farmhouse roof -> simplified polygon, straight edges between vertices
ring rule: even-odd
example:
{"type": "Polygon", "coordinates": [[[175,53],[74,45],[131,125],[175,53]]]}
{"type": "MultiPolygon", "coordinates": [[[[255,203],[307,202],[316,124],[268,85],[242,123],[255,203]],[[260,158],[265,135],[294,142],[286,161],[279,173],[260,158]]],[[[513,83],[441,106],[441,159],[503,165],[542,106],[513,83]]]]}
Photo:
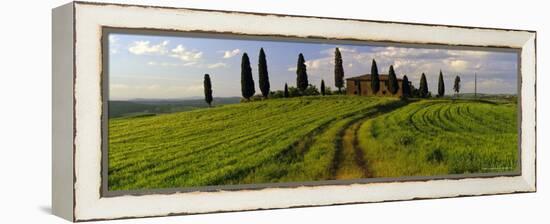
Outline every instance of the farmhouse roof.
{"type": "MultiPolygon", "coordinates": [[[[363,80],[370,81],[371,79],[371,74],[365,74],[363,75],[347,78],[345,79],[347,80],[363,80]]],[[[389,79],[389,75],[385,74],[380,74],[379,76],[379,80],[382,81],[388,80],[389,79]]],[[[398,82],[399,81],[403,80],[401,78],[397,78],[398,82]]]]}

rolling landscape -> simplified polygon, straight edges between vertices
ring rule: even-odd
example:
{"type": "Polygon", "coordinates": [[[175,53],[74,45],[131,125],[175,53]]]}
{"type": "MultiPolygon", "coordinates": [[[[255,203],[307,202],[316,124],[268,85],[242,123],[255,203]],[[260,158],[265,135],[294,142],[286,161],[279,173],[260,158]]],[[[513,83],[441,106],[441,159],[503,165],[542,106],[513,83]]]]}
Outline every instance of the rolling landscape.
{"type": "Polygon", "coordinates": [[[110,51],[111,62],[109,72],[107,178],[109,191],[166,189],[213,186],[302,182],[375,178],[430,177],[472,174],[497,174],[517,172],[519,168],[518,132],[517,53],[366,46],[345,46],[321,44],[173,37],[120,35],[110,38],[111,47],[127,46],[127,51],[110,51]],[[269,69],[264,45],[274,54],[269,69]],[[307,60],[301,50],[321,58],[307,60]],[[259,51],[258,57],[250,56],[242,50],[259,51]],[[232,50],[218,50],[229,45],[234,46],[232,50]],[[251,66],[257,60],[257,71],[251,66]]]}
{"type": "Polygon", "coordinates": [[[516,103],[467,100],[422,100],[406,102],[393,98],[345,96],[326,96],[268,100],[153,116],[118,118],[109,120],[109,181],[111,190],[147,189],[181,187],[260,183],[293,182],[322,180],[433,175],[512,171],[516,169],[517,149],[516,103]]]}

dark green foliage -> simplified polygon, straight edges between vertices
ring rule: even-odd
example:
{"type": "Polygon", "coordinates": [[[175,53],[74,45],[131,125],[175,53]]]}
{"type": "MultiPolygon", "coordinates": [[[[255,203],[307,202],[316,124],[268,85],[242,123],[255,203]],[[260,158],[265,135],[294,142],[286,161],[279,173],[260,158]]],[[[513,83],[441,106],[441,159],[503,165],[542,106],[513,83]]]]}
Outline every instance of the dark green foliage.
{"type": "Polygon", "coordinates": [[[205,100],[208,104],[210,106],[213,99],[212,93],[212,89],[211,80],[209,74],[205,74],[204,77],[204,88],[205,100]]]}
{"type": "Polygon", "coordinates": [[[413,85],[411,83],[411,97],[416,97],[416,98],[420,97],[420,93],[418,88],[417,88],[413,85]]]}
{"type": "Polygon", "coordinates": [[[289,96],[289,92],[287,83],[285,83],[284,90],[284,95],[282,95],[286,98],[290,97],[289,96]]]}
{"type": "Polygon", "coordinates": [[[270,86],[268,74],[266,58],[263,48],[260,49],[259,58],[258,70],[259,76],[259,86],[261,91],[264,98],[267,98],[269,94],[270,90],[270,86]]]}
{"type": "Polygon", "coordinates": [[[419,91],[419,96],[422,98],[427,98],[429,95],[428,86],[425,74],[423,72],[420,80],[419,91]]]}
{"type": "Polygon", "coordinates": [[[445,92],[445,88],[444,83],[442,71],[440,69],[438,84],[438,93],[437,97],[443,97],[445,92]]]}
{"type": "Polygon", "coordinates": [[[399,87],[396,75],[392,64],[389,69],[388,82],[388,87],[391,94],[395,94],[398,92],[399,88],[399,87]]]}
{"type": "Polygon", "coordinates": [[[380,84],[378,71],[376,62],[373,58],[372,62],[371,71],[371,88],[374,94],[378,93],[378,92],[380,88],[380,84]]]}
{"type": "Polygon", "coordinates": [[[406,98],[411,96],[411,86],[409,84],[408,76],[404,75],[402,81],[402,96],[406,98]]]}
{"type": "Polygon", "coordinates": [[[434,150],[433,150],[427,154],[426,159],[428,162],[435,163],[441,163],[444,159],[444,155],[442,150],[438,148],[434,150]]]}
{"type": "Polygon", "coordinates": [[[307,88],[303,91],[302,92],[302,96],[313,96],[320,95],[320,92],[318,88],[317,90],[317,87],[313,85],[309,84],[307,88]]]}
{"type": "Polygon", "coordinates": [[[266,99],[262,96],[264,95],[258,94],[255,95],[251,97],[249,98],[251,99],[241,99],[241,102],[248,102],[261,101],[266,99]]]}
{"type": "Polygon", "coordinates": [[[458,95],[460,90],[460,82],[461,80],[459,76],[458,75],[455,77],[453,89],[456,94],[458,95]]]}
{"type": "Polygon", "coordinates": [[[288,88],[289,96],[290,97],[295,97],[302,96],[302,94],[300,90],[298,88],[294,87],[292,87],[292,86],[288,88]]]}
{"type": "Polygon", "coordinates": [[[335,86],[338,88],[338,92],[340,92],[344,85],[344,79],[343,81],[344,75],[344,71],[342,63],[343,63],[341,54],[338,47],[335,50],[335,71],[334,69],[335,86]]]}
{"type": "Polygon", "coordinates": [[[271,91],[269,95],[271,99],[282,98],[284,97],[284,91],[282,90],[274,90],[276,91],[271,91]]]}
{"type": "Polygon", "coordinates": [[[306,70],[305,60],[302,53],[300,53],[299,56],[297,64],[297,71],[296,69],[297,77],[297,88],[301,91],[303,91],[307,89],[308,85],[307,68],[306,70]]]}
{"type": "Polygon", "coordinates": [[[320,93],[319,88],[318,90],[316,86],[310,84],[304,91],[303,89],[303,91],[295,87],[288,87],[288,97],[292,97],[309,96],[313,96],[320,95],[320,93]]]}
{"type": "Polygon", "coordinates": [[[248,100],[254,95],[255,91],[254,82],[250,65],[249,57],[248,57],[247,53],[244,53],[242,57],[241,70],[241,88],[242,96],[246,99],[248,100]]]}
{"type": "Polygon", "coordinates": [[[324,80],[322,80],[320,86],[321,95],[323,95],[324,97],[325,93],[325,85],[324,80]]]}

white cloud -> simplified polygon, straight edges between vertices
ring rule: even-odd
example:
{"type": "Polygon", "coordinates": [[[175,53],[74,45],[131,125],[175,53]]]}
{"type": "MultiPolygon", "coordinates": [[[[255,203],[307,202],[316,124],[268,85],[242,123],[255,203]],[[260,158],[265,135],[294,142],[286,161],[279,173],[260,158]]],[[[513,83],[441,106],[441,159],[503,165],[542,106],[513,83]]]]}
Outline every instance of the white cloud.
{"type": "Polygon", "coordinates": [[[202,67],[201,65],[196,62],[195,62],[179,63],[161,62],[154,61],[151,61],[147,62],[147,65],[151,66],[155,66],[172,67],[178,67],[176,66],[183,67],[188,67],[193,66],[202,67]]]}
{"type": "Polygon", "coordinates": [[[197,65],[197,62],[189,62],[185,63],[182,65],[187,67],[188,66],[192,66],[197,65]]]}
{"type": "Polygon", "coordinates": [[[171,50],[171,52],[170,56],[176,58],[177,58],[185,62],[189,62],[196,61],[202,58],[203,52],[195,50],[188,50],[182,45],[178,45],[177,47],[171,50]]]}
{"type": "Polygon", "coordinates": [[[128,49],[129,51],[130,52],[136,55],[161,55],[167,53],[166,48],[169,42],[168,41],[164,41],[160,43],[152,45],[149,41],[136,41],[132,43],[128,49]]]}
{"type": "Polygon", "coordinates": [[[118,42],[119,38],[119,37],[113,35],[109,35],[109,42],[110,44],[114,44],[118,42]]]}
{"type": "Polygon", "coordinates": [[[225,58],[225,59],[233,57],[240,53],[242,51],[239,49],[233,49],[235,50],[220,51],[224,53],[223,58],[225,58]]]}
{"type": "Polygon", "coordinates": [[[329,63],[328,58],[319,58],[321,59],[310,60],[305,62],[306,65],[308,70],[312,70],[311,71],[320,69],[323,66],[329,63]]]}
{"type": "Polygon", "coordinates": [[[120,44],[118,42],[120,38],[116,36],[112,35],[109,35],[109,50],[111,54],[117,54],[119,51],[120,44]]]}
{"type": "Polygon", "coordinates": [[[213,69],[218,68],[227,67],[227,64],[219,62],[218,63],[210,64],[207,66],[209,69],[213,69]]]}
{"type": "Polygon", "coordinates": [[[448,59],[444,61],[446,64],[452,68],[457,71],[461,71],[467,68],[469,64],[469,62],[464,60],[458,59],[448,59]]]}
{"type": "MultiPolygon", "coordinates": [[[[354,48],[342,47],[338,46],[339,50],[342,53],[346,52],[347,53],[356,53],[357,51],[358,50],[354,48]]],[[[327,49],[321,50],[320,53],[326,55],[334,55],[335,51],[335,48],[329,48],[327,49]]]]}

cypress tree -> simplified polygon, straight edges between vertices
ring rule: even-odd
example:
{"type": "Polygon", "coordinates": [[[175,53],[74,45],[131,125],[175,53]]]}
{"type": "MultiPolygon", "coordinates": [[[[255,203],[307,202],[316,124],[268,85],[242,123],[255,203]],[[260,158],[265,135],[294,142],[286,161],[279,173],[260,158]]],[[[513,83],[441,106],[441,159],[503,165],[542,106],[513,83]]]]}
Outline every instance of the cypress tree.
{"type": "Polygon", "coordinates": [[[289,96],[289,93],[287,83],[285,83],[284,90],[284,95],[282,95],[286,98],[290,97],[289,96]]]}
{"type": "Polygon", "coordinates": [[[338,47],[335,50],[335,69],[334,71],[335,85],[338,89],[338,92],[341,93],[341,88],[343,88],[344,84],[344,79],[343,81],[344,73],[344,72],[342,64],[343,63],[341,54],[338,47]]]}
{"type": "Polygon", "coordinates": [[[263,48],[260,49],[259,58],[258,70],[259,76],[259,86],[261,91],[264,98],[267,98],[269,94],[270,90],[270,86],[268,74],[266,58],[263,48]]]}
{"type": "Polygon", "coordinates": [[[442,71],[440,69],[438,84],[438,97],[443,97],[445,92],[445,88],[444,83],[442,71]]]}
{"type": "Polygon", "coordinates": [[[207,105],[211,106],[211,102],[213,101],[212,90],[211,80],[209,74],[205,74],[204,77],[204,87],[205,101],[209,104],[207,105]]]}
{"type": "Polygon", "coordinates": [[[302,53],[300,53],[299,56],[297,64],[297,71],[296,69],[297,77],[297,88],[301,91],[303,91],[307,89],[308,85],[308,80],[305,62],[305,60],[302,53]]]}
{"type": "Polygon", "coordinates": [[[379,93],[378,92],[380,88],[380,84],[378,71],[376,62],[373,58],[372,62],[371,71],[371,87],[373,94],[379,93]]]}
{"type": "Polygon", "coordinates": [[[405,75],[404,74],[402,81],[402,96],[406,98],[411,96],[411,86],[410,88],[408,77],[405,75]]]}
{"type": "Polygon", "coordinates": [[[320,86],[320,90],[322,95],[324,96],[325,94],[325,85],[324,80],[322,80],[320,86]]]}
{"type": "Polygon", "coordinates": [[[399,88],[399,87],[396,75],[392,64],[389,69],[388,82],[388,87],[391,94],[395,94],[398,92],[399,88]]]}
{"type": "Polygon", "coordinates": [[[426,98],[428,95],[428,87],[426,77],[424,73],[423,72],[420,81],[419,89],[420,97],[422,98],[426,98]]]}
{"type": "Polygon", "coordinates": [[[460,82],[461,80],[459,76],[458,75],[455,77],[454,84],[453,88],[456,95],[458,96],[460,89],[460,82]]]}
{"type": "Polygon", "coordinates": [[[247,53],[244,53],[242,57],[241,70],[241,88],[242,96],[248,100],[253,96],[255,92],[254,81],[252,75],[252,71],[250,65],[249,57],[248,57],[247,53]]]}

